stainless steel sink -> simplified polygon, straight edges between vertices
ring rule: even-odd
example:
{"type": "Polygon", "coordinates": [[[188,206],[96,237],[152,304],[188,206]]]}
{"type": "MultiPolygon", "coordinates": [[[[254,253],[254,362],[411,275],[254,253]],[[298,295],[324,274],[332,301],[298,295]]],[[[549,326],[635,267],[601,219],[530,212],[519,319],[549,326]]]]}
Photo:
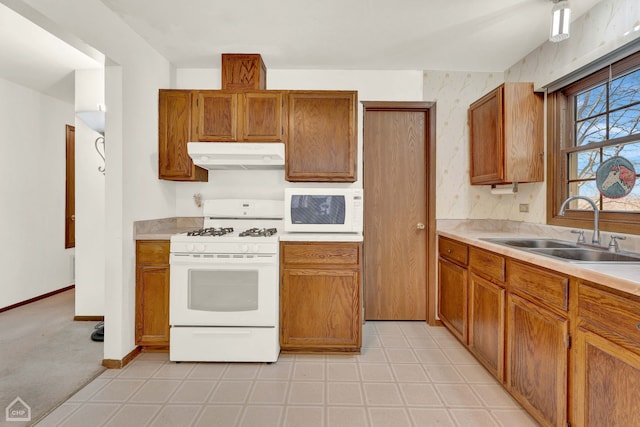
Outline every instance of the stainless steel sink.
{"type": "Polygon", "coordinates": [[[570,262],[597,263],[640,263],[640,255],[638,256],[613,252],[609,252],[604,249],[574,248],[557,249],[549,248],[537,248],[529,250],[531,252],[558,258],[561,258],[570,262]]]}
{"type": "Polygon", "coordinates": [[[482,240],[515,248],[516,249],[551,257],[573,263],[640,263],[640,254],[636,254],[615,252],[609,252],[607,248],[581,244],[555,239],[533,238],[483,238],[482,240]]]}
{"type": "Polygon", "coordinates": [[[574,243],[566,241],[554,239],[534,238],[484,238],[483,240],[499,244],[520,248],[578,248],[579,246],[574,243]]]}

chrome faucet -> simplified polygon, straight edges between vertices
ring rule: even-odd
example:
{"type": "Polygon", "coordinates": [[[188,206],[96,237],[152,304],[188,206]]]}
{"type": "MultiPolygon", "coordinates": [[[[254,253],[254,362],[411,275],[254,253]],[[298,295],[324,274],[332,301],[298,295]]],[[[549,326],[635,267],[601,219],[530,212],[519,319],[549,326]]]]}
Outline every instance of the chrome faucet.
{"type": "Polygon", "coordinates": [[[589,198],[584,196],[576,195],[568,198],[563,202],[560,208],[558,215],[564,216],[565,210],[566,205],[572,201],[577,199],[581,199],[587,201],[592,207],[594,211],[594,229],[592,239],[592,244],[596,245],[600,244],[599,219],[599,210],[596,204],[589,198]]]}

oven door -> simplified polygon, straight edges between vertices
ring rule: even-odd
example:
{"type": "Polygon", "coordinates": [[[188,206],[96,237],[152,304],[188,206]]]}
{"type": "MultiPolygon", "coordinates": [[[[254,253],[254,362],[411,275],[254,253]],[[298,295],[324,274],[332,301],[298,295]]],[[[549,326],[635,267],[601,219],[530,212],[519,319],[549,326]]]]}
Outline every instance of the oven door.
{"type": "Polygon", "coordinates": [[[279,290],[278,255],[221,255],[171,254],[170,263],[170,325],[175,326],[248,326],[273,327],[278,324],[279,290]]]}

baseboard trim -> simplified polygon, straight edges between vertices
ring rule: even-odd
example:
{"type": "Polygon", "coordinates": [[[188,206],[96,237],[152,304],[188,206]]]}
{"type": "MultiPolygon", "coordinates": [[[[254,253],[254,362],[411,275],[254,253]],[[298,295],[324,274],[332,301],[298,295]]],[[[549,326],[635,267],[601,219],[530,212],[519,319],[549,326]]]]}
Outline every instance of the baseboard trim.
{"type": "Polygon", "coordinates": [[[137,346],[121,360],[115,359],[103,359],[102,364],[105,367],[109,369],[120,369],[124,367],[136,357],[141,353],[141,347],[137,346]]]}
{"type": "Polygon", "coordinates": [[[74,316],[74,321],[104,321],[104,316],[74,316]]]}
{"type": "Polygon", "coordinates": [[[0,313],[16,308],[38,301],[49,297],[66,291],[75,288],[75,284],[53,291],[47,293],[15,304],[1,308],[0,309],[0,313]]]}

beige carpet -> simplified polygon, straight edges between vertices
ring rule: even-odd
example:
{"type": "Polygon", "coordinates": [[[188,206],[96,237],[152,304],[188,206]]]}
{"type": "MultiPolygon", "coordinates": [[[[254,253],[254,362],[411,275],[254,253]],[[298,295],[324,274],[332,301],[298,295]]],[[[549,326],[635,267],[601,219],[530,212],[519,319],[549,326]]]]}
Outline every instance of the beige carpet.
{"type": "Polygon", "coordinates": [[[90,336],[98,322],[73,321],[74,313],[74,289],[53,296],[0,314],[0,426],[15,427],[32,425],[68,398],[102,372],[103,343],[91,341],[90,336]],[[18,396],[31,408],[31,422],[6,421],[6,409],[18,396]]]}

